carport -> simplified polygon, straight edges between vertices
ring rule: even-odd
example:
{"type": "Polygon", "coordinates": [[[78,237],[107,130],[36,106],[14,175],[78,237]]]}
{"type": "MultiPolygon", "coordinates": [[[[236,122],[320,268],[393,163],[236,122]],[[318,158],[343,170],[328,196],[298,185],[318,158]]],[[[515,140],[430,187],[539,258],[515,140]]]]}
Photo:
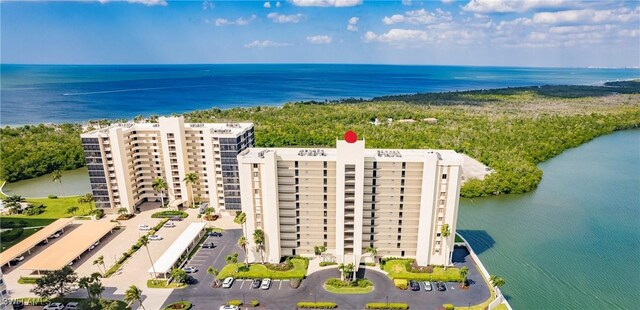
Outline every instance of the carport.
{"type": "Polygon", "coordinates": [[[179,263],[180,258],[189,253],[198,242],[205,232],[206,223],[191,223],[182,233],[167,249],[148,271],[152,276],[160,274],[165,278],[167,278],[167,274],[179,263]]]}
{"type": "Polygon", "coordinates": [[[117,224],[105,221],[101,222],[97,222],[89,221],[71,232],[50,247],[46,249],[22,266],[21,270],[30,270],[38,272],[38,274],[42,271],[52,271],[61,269],[66,266],[81,255],[92,245],[114,229],[117,224]]]}
{"type": "Polygon", "coordinates": [[[16,244],[0,254],[0,266],[7,264],[11,267],[11,261],[20,256],[26,253],[31,254],[31,249],[41,242],[46,240],[57,231],[64,231],[65,228],[73,222],[73,218],[62,218],[57,220],[16,244]]]}

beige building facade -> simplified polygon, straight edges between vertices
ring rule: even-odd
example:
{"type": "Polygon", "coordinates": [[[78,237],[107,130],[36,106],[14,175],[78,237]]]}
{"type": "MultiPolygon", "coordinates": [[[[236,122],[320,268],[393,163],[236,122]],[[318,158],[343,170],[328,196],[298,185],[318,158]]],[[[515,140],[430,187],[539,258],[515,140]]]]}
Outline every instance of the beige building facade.
{"type": "Polygon", "coordinates": [[[375,259],[365,250],[369,247],[377,248],[377,257],[414,257],[419,265],[450,265],[455,235],[463,161],[460,155],[451,150],[408,150],[366,149],[364,140],[351,143],[339,140],[335,149],[267,148],[253,148],[243,151],[238,157],[242,197],[242,210],[247,214],[246,233],[250,242],[249,261],[261,261],[261,254],[253,243],[253,232],[259,229],[265,233],[264,261],[277,262],[284,256],[297,255],[314,256],[314,246],[325,245],[338,262],[357,263],[375,259]],[[443,226],[449,229],[446,237],[442,234],[443,226]]]}
{"type": "Polygon", "coordinates": [[[160,178],[165,180],[168,188],[164,192],[165,203],[172,207],[191,204],[194,200],[208,203],[217,209],[239,210],[241,207],[237,160],[238,153],[254,144],[253,123],[185,123],[183,117],[160,117],[157,123],[122,123],[85,133],[81,135],[93,194],[97,207],[112,211],[126,207],[131,213],[143,201],[160,201],[160,193],[153,188],[153,179],[160,178]],[[195,173],[199,179],[193,184],[189,184],[183,180],[190,173],[195,173]]]}

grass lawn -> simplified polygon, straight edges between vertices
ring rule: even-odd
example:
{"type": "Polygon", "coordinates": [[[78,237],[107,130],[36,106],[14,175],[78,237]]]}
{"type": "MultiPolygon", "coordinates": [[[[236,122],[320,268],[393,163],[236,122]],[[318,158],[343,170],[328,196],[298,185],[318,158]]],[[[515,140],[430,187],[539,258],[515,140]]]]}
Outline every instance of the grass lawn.
{"type": "Polygon", "coordinates": [[[294,268],[288,271],[276,271],[267,269],[263,264],[251,264],[248,271],[244,271],[236,272],[236,267],[241,269],[244,265],[242,263],[226,265],[220,272],[218,278],[223,279],[227,277],[233,277],[237,279],[253,279],[260,278],[283,279],[295,279],[293,278],[301,279],[305,277],[307,272],[308,262],[307,260],[295,258],[290,260],[294,264],[294,268]]]}
{"type": "Polygon", "coordinates": [[[186,287],[186,284],[173,282],[168,285],[167,284],[167,280],[159,280],[149,279],[147,282],[147,287],[150,288],[162,288],[181,289],[186,287]]]}
{"type": "MultiPolygon", "coordinates": [[[[36,228],[32,229],[24,229],[23,234],[18,238],[17,239],[10,242],[2,242],[1,248],[0,251],[1,252],[7,249],[25,239],[41,229],[42,228],[36,228]]],[[[2,220],[4,221],[4,217],[2,220]]]]}
{"type": "Polygon", "coordinates": [[[76,215],[82,215],[88,213],[90,209],[88,204],[79,204],[77,200],[79,196],[75,196],[71,197],[66,197],[54,199],[45,198],[35,199],[27,199],[25,202],[37,204],[42,204],[46,206],[46,208],[44,212],[40,214],[31,216],[23,215],[13,215],[0,217],[0,223],[10,221],[16,221],[14,222],[24,221],[27,223],[26,227],[37,226],[45,226],[59,218],[68,217],[72,216],[67,213],[67,208],[71,206],[78,206],[79,209],[76,215]]]}
{"type": "Polygon", "coordinates": [[[453,267],[448,267],[446,270],[442,267],[434,267],[432,273],[415,273],[407,271],[407,266],[408,262],[405,260],[388,260],[384,267],[384,271],[388,272],[388,276],[393,279],[405,279],[414,280],[433,281],[456,282],[461,282],[462,280],[459,273],[460,269],[453,267]]]}
{"type": "Polygon", "coordinates": [[[498,306],[493,309],[495,310],[508,310],[507,306],[504,304],[499,304],[498,306]]]}
{"type": "Polygon", "coordinates": [[[331,293],[338,294],[366,294],[371,292],[375,288],[372,286],[364,287],[364,288],[356,286],[357,287],[339,287],[341,288],[335,287],[324,283],[323,287],[325,290],[331,293]]]}
{"type": "Polygon", "coordinates": [[[464,242],[460,236],[456,234],[455,237],[455,241],[453,242],[464,242]]]}
{"type": "Polygon", "coordinates": [[[37,279],[39,279],[39,277],[20,277],[18,281],[19,284],[35,284],[37,279]]]}

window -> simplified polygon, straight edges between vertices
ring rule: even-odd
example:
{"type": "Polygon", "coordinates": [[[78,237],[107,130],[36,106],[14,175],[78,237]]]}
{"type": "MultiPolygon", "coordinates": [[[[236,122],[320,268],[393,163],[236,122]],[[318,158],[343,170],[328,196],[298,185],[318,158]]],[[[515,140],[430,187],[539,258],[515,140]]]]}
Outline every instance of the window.
{"type": "Polygon", "coordinates": [[[400,243],[397,243],[397,247],[398,249],[402,246],[401,245],[400,243]]]}
{"type": "Polygon", "coordinates": [[[446,194],[446,192],[440,192],[440,198],[444,198],[446,194]]]}
{"type": "Polygon", "coordinates": [[[327,232],[327,228],[325,225],[323,229],[324,229],[324,232],[327,232]]]}
{"type": "Polygon", "coordinates": [[[256,194],[259,194],[259,189],[254,189],[254,193],[256,194]]]}
{"type": "Polygon", "coordinates": [[[443,199],[442,198],[439,202],[440,205],[445,205],[445,200],[443,199]]]}
{"type": "Polygon", "coordinates": [[[442,174],[442,179],[445,180],[447,179],[447,174],[442,174]]]}
{"type": "Polygon", "coordinates": [[[254,177],[258,177],[258,172],[254,172],[253,175],[254,177]]]}
{"type": "Polygon", "coordinates": [[[254,168],[258,168],[258,164],[255,164],[254,162],[253,167],[254,168]]]}
{"type": "Polygon", "coordinates": [[[326,241],[327,237],[327,234],[324,234],[324,238],[326,241]]]}

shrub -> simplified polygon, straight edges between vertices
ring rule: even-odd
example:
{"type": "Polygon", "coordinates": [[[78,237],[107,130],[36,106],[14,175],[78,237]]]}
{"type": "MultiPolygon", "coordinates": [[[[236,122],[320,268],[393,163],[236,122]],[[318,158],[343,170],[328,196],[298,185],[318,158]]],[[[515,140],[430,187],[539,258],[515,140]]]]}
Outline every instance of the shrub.
{"type": "Polygon", "coordinates": [[[119,221],[120,220],[127,220],[132,218],[136,215],[132,214],[121,214],[115,219],[119,221]]]}
{"type": "Polygon", "coordinates": [[[162,211],[154,213],[151,217],[154,218],[168,218],[172,217],[179,216],[182,218],[186,218],[188,215],[186,212],[174,210],[168,210],[166,211],[162,211]]]}
{"type": "Polygon", "coordinates": [[[179,301],[171,304],[166,307],[165,310],[180,309],[189,309],[193,306],[192,305],[190,302],[186,301],[179,301]]]}
{"type": "Polygon", "coordinates": [[[19,284],[36,284],[36,280],[40,278],[38,277],[25,277],[21,276],[18,281],[19,284]]]}
{"type": "Polygon", "coordinates": [[[92,211],[93,215],[95,215],[97,219],[102,219],[100,218],[104,217],[105,213],[103,209],[95,209],[92,211]]]}
{"type": "Polygon", "coordinates": [[[338,263],[336,262],[322,262],[318,265],[321,267],[336,265],[338,265],[338,263]]]}
{"type": "Polygon", "coordinates": [[[243,304],[241,300],[231,300],[227,302],[228,305],[239,306],[241,306],[243,304]]]}
{"type": "Polygon", "coordinates": [[[373,284],[373,283],[367,279],[359,279],[356,281],[356,285],[359,287],[363,287],[362,288],[370,286],[374,285],[373,284]]]}
{"type": "Polygon", "coordinates": [[[409,309],[409,308],[408,304],[404,303],[385,303],[380,302],[376,303],[367,303],[365,307],[367,309],[371,309],[390,310],[405,310],[409,309]]]}
{"type": "Polygon", "coordinates": [[[408,280],[404,279],[394,279],[394,285],[398,288],[402,290],[407,290],[408,286],[408,280]]]}
{"type": "Polygon", "coordinates": [[[46,206],[45,206],[42,204],[37,205],[35,204],[30,204],[23,210],[23,214],[29,216],[37,215],[45,212],[46,206]]]}
{"type": "Polygon", "coordinates": [[[59,197],[55,195],[48,195],[48,198],[51,199],[56,199],[59,197]]]}
{"type": "Polygon", "coordinates": [[[340,279],[336,278],[330,278],[326,280],[325,284],[339,288],[348,286],[348,284],[340,279]]]}
{"type": "Polygon", "coordinates": [[[297,289],[301,284],[302,280],[300,279],[290,279],[289,282],[290,287],[297,289]]]}
{"type": "Polygon", "coordinates": [[[257,300],[251,300],[250,304],[252,307],[256,307],[260,305],[260,302],[257,300]]]}
{"type": "Polygon", "coordinates": [[[446,310],[454,310],[454,308],[453,304],[443,304],[443,308],[446,310]]]}
{"type": "Polygon", "coordinates": [[[2,232],[2,234],[0,234],[0,241],[5,242],[9,242],[13,241],[17,239],[24,233],[24,229],[21,227],[17,227],[19,228],[12,228],[11,230],[2,232]]]}
{"type": "Polygon", "coordinates": [[[238,213],[236,213],[236,215],[234,219],[234,222],[238,224],[242,223],[242,221],[246,219],[246,214],[242,212],[238,213]]]}
{"type": "Polygon", "coordinates": [[[333,309],[337,308],[337,304],[333,302],[298,302],[297,305],[298,308],[315,309],[333,309]]]}
{"type": "Polygon", "coordinates": [[[377,265],[374,263],[365,263],[365,265],[370,267],[374,267],[377,265]]]}

